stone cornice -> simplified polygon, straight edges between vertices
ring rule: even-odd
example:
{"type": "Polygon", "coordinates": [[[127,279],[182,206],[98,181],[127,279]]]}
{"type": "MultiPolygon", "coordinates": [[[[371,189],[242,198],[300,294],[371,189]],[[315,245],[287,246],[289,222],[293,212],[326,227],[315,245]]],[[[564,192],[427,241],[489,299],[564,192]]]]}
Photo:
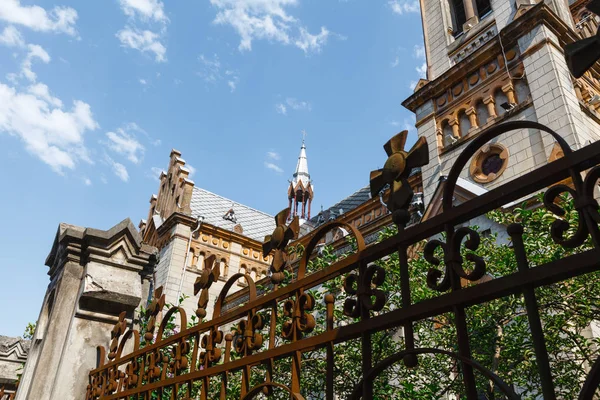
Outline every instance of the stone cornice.
{"type": "Polygon", "coordinates": [[[156,249],[143,243],[131,220],[127,218],[107,231],[90,228],[84,228],[62,223],[59,227],[51,251],[46,260],[46,265],[50,268],[48,274],[52,277],[59,271],[66,262],[71,261],[82,265],[89,260],[94,260],[104,263],[108,263],[117,267],[149,272],[156,259],[156,249]],[[126,258],[118,261],[111,260],[112,255],[117,251],[123,250],[126,258]],[[125,239],[125,244],[117,243],[125,239]]]}
{"type": "Polygon", "coordinates": [[[481,65],[494,59],[502,50],[500,39],[504,48],[509,48],[515,45],[518,39],[532,30],[535,26],[542,25],[547,26],[561,40],[561,45],[578,39],[578,35],[573,31],[544,3],[539,3],[500,31],[498,35],[480,48],[452,67],[440,76],[427,84],[403,101],[402,105],[408,109],[414,112],[421,106],[452,88],[455,83],[465,78],[481,65]]]}
{"type": "MultiPolygon", "coordinates": [[[[210,234],[217,237],[231,241],[256,250],[262,250],[262,242],[249,238],[241,234],[215,226],[203,221],[199,232],[210,234]]],[[[194,229],[198,220],[186,214],[178,213],[173,213],[157,230],[158,235],[161,236],[168,234],[173,227],[178,224],[182,224],[194,229]]]]}

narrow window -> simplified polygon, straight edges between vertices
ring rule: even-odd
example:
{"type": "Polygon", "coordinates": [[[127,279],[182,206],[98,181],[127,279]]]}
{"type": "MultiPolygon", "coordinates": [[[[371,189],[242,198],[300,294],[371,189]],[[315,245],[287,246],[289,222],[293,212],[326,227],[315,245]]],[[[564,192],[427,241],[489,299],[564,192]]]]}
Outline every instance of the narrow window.
{"type": "Polygon", "coordinates": [[[466,21],[466,17],[463,0],[449,0],[450,2],[453,26],[453,34],[455,37],[459,35],[463,32],[463,26],[466,21]]]}
{"type": "Polygon", "coordinates": [[[491,5],[489,0],[475,0],[476,2],[477,11],[479,19],[481,20],[491,12],[491,5]]]}

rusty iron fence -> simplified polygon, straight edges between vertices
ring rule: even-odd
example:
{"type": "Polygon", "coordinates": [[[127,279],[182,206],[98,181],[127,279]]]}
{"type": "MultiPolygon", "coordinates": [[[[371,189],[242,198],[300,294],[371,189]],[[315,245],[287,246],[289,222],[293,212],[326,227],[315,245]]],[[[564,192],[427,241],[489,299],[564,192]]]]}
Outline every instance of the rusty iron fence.
{"type": "MultiPolygon", "coordinates": [[[[407,228],[409,217],[407,210],[412,194],[406,179],[411,170],[428,162],[428,145],[421,138],[409,152],[404,150],[406,133],[397,135],[384,146],[388,158],[383,169],[371,172],[371,188],[374,195],[384,187],[390,188],[386,203],[398,228],[398,234],[367,247],[361,234],[354,226],[337,221],[326,224],[313,233],[295,276],[288,282],[284,281],[289,256],[286,250],[295,237],[297,220],[285,226],[289,209],[277,216],[277,229],[265,240],[264,251],[274,255],[270,274],[276,288],[260,297],[250,275],[237,274],[230,277],[216,300],[212,319],[190,326],[184,308],[172,307],[157,321],[166,300],[159,287],[148,309],[149,322],[145,333],[127,328],[124,312],[114,329],[109,349],[99,348],[98,366],[90,372],[86,400],[174,398],[227,399],[232,373],[241,378],[241,399],[249,399],[279,391],[296,400],[302,399],[303,353],[322,350],[326,361],[322,399],[334,400],[335,345],[353,340],[360,343],[361,365],[355,365],[362,379],[355,383],[350,399],[373,399],[373,379],[396,363],[404,368],[417,368],[422,356],[434,354],[454,360],[461,375],[467,400],[478,399],[475,374],[483,374],[507,399],[519,399],[515,388],[473,358],[466,318],[467,308],[512,295],[523,296],[540,381],[539,398],[557,399],[553,373],[547,350],[535,289],[600,270],[600,212],[593,194],[600,172],[600,141],[574,152],[562,137],[545,126],[534,122],[518,121],[490,127],[469,143],[451,168],[443,193],[443,213],[407,228]],[[552,228],[552,239],[559,245],[572,248],[591,240],[591,249],[542,265],[530,266],[523,242],[523,227],[518,223],[507,227],[518,269],[512,273],[474,285],[463,285],[461,281],[478,281],[486,272],[486,262],[473,254],[465,260],[460,250],[461,245],[475,251],[480,243],[477,232],[463,225],[477,216],[545,190],[544,206],[558,216],[552,228]],[[452,201],[458,177],[476,151],[499,135],[518,129],[538,130],[552,136],[564,153],[563,157],[457,206],[452,201]],[[341,226],[355,238],[357,251],[323,269],[308,274],[307,265],[315,247],[329,230],[341,226]],[[454,315],[457,349],[417,348],[412,324],[447,313],[454,315]],[[431,263],[426,285],[440,293],[438,297],[416,303],[412,302],[407,252],[412,245],[437,236],[424,247],[423,257],[431,263]],[[381,313],[388,298],[381,286],[385,279],[385,270],[373,262],[398,254],[401,279],[397,284],[403,307],[381,313]],[[375,364],[372,351],[374,333],[392,328],[402,328],[405,349],[375,364]],[[569,193],[574,199],[579,225],[571,237],[560,218],[562,211],[556,199],[560,193],[569,193]],[[241,279],[247,282],[249,302],[224,312],[224,302],[232,286],[241,279]],[[337,293],[324,293],[325,318],[315,316],[315,297],[310,292],[335,279],[344,279],[337,293]],[[288,382],[277,382],[273,375],[274,363],[289,363],[290,378],[288,382]],[[165,338],[168,323],[176,314],[180,330],[165,338]],[[336,310],[353,319],[349,323],[336,324],[336,310]],[[335,297],[341,293],[347,296],[342,305],[335,297]],[[123,354],[127,346],[133,346],[133,352],[123,354]]],[[[218,278],[218,266],[211,268],[210,261],[196,283],[195,290],[199,295],[197,315],[205,318],[210,285],[218,278]]],[[[592,399],[600,383],[600,362],[599,358],[590,368],[588,377],[581,384],[579,399],[592,399]]]]}
{"type": "Polygon", "coordinates": [[[16,393],[14,392],[10,392],[6,391],[5,387],[1,386],[3,387],[0,387],[0,400],[14,400],[16,393]]]}

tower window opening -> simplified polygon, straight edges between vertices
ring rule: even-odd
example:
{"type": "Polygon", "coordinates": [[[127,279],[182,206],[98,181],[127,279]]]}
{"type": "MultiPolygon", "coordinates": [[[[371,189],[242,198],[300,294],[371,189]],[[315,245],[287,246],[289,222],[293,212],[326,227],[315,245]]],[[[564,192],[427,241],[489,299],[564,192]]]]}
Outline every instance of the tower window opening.
{"type": "Polygon", "coordinates": [[[489,0],[475,0],[477,11],[478,17],[480,20],[487,16],[492,10],[491,5],[489,0]]]}
{"type": "Polygon", "coordinates": [[[453,35],[456,37],[463,33],[463,26],[466,22],[466,15],[463,0],[449,0],[451,10],[453,26],[453,35]]]}

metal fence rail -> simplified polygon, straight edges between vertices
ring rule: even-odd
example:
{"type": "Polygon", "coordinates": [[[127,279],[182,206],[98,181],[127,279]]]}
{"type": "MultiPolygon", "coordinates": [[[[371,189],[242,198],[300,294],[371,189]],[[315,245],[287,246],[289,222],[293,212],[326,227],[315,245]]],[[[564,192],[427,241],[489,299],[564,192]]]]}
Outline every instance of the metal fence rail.
{"type": "MultiPolygon", "coordinates": [[[[534,289],[600,270],[600,216],[593,192],[600,174],[600,141],[574,152],[559,135],[539,123],[523,121],[507,123],[490,128],[472,141],[459,156],[449,175],[445,188],[442,214],[406,228],[409,218],[407,208],[412,193],[407,192],[406,178],[413,168],[427,163],[427,145],[422,139],[409,151],[403,150],[405,137],[395,136],[385,147],[389,157],[384,169],[371,173],[374,192],[380,184],[391,184],[391,194],[386,200],[399,232],[394,236],[367,248],[359,231],[351,225],[333,221],[314,231],[293,280],[283,286],[283,271],[288,261],[286,249],[293,238],[293,229],[281,222],[265,244],[265,252],[274,252],[274,263],[271,269],[276,289],[257,297],[255,284],[249,275],[237,274],[230,278],[217,299],[213,319],[188,328],[185,310],[175,307],[166,312],[159,326],[155,321],[165,302],[160,288],[149,308],[150,321],[144,335],[127,328],[124,313],[114,330],[110,349],[99,348],[99,366],[90,372],[86,400],[173,398],[210,398],[211,384],[220,400],[227,398],[228,378],[233,372],[241,373],[241,399],[248,399],[277,390],[288,394],[291,399],[301,399],[302,354],[321,348],[327,361],[323,398],[334,400],[335,344],[360,339],[362,364],[356,367],[363,378],[356,384],[350,399],[373,399],[373,379],[398,361],[408,368],[417,366],[423,354],[438,354],[455,360],[461,373],[467,400],[478,399],[474,374],[486,376],[507,399],[519,399],[515,388],[472,358],[465,308],[515,294],[523,296],[541,384],[539,391],[544,399],[556,399],[556,392],[534,289]],[[543,205],[558,216],[562,212],[555,200],[560,193],[568,193],[573,197],[579,218],[579,226],[572,237],[566,237],[566,230],[558,218],[552,228],[552,240],[567,248],[577,247],[590,238],[594,248],[542,265],[530,267],[523,244],[523,227],[518,223],[507,227],[519,270],[476,285],[464,286],[461,281],[478,281],[486,272],[486,261],[473,254],[466,260],[461,253],[461,245],[475,252],[479,244],[479,235],[473,229],[457,226],[506,204],[548,188],[543,205]],[[565,156],[559,159],[456,207],[451,204],[458,175],[478,149],[498,135],[517,129],[534,129],[550,134],[563,150],[565,156]],[[315,247],[329,230],[343,226],[356,240],[357,251],[323,269],[307,274],[308,261],[315,247]],[[453,314],[456,331],[457,350],[415,347],[413,323],[446,313],[453,314]],[[445,241],[429,239],[422,256],[432,264],[427,277],[427,285],[441,294],[437,298],[412,303],[408,259],[409,247],[443,232],[445,241]],[[388,296],[380,287],[385,280],[385,269],[372,263],[394,253],[398,254],[401,278],[398,284],[403,307],[381,313],[388,296]],[[373,363],[372,336],[375,332],[403,327],[405,349],[377,363],[373,363]],[[240,279],[248,282],[249,300],[246,304],[221,313],[230,287],[240,279]],[[344,280],[337,293],[324,293],[325,317],[320,327],[313,312],[316,300],[312,292],[339,277],[344,280]],[[273,379],[274,362],[289,362],[291,378],[287,386],[273,379]],[[171,316],[177,315],[181,332],[164,337],[171,316]],[[334,309],[340,309],[353,321],[343,325],[336,324],[334,309]],[[131,340],[135,351],[124,355],[123,350],[131,340]],[[336,298],[343,290],[347,297],[342,307],[336,298]],[[573,185],[554,184],[569,178],[573,185]],[[475,266],[465,271],[465,261],[475,266]],[[258,373],[260,383],[252,386],[258,373]],[[234,331],[222,331],[234,325],[234,331]]],[[[208,267],[195,286],[200,295],[198,316],[205,315],[209,287],[215,279],[215,271],[208,267]]],[[[592,399],[600,383],[600,358],[594,364],[581,388],[580,399],[592,399]]]]}

